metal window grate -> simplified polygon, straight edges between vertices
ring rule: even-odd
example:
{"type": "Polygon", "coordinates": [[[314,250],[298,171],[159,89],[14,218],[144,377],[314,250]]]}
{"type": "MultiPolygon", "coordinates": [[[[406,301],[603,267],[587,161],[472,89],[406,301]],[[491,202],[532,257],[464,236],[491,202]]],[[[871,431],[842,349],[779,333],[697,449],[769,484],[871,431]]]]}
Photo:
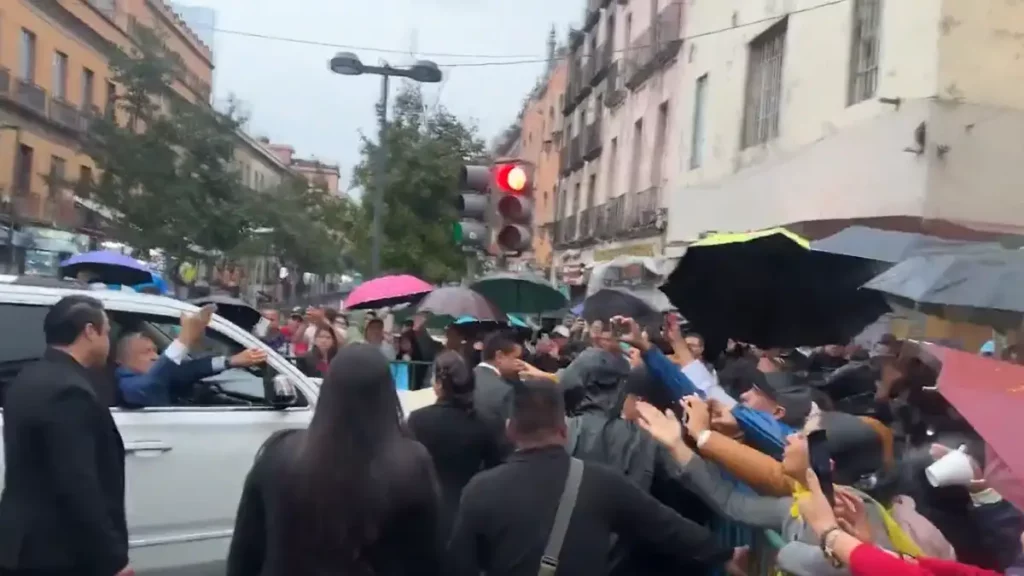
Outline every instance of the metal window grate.
{"type": "Polygon", "coordinates": [[[881,0],[855,0],[853,11],[853,21],[848,103],[852,105],[874,97],[877,91],[878,77],[880,33],[881,0]]]}
{"type": "Polygon", "coordinates": [[[779,114],[782,90],[782,81],[786,34],[789,20],[783,19],[756,38],[749,45],[749,61],[743,144],[745,148],[765,143],[777,137],[779,132],[779,114]]]}

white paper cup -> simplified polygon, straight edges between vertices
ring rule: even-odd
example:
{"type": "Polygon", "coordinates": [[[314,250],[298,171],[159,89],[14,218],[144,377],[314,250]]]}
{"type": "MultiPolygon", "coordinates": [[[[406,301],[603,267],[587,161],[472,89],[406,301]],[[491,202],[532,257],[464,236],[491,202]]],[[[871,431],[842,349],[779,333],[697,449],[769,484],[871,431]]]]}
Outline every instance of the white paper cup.
{"type": "Polygon", "coordinates": [[[972,466],[970,457],[966,454],[966,446],[961,446],[958,450],[951,451],[928,467],[925,471],[926,476],[929,482],[933,487],[954,486],[967,486],[974,478],[974,470],[972,466]]]}

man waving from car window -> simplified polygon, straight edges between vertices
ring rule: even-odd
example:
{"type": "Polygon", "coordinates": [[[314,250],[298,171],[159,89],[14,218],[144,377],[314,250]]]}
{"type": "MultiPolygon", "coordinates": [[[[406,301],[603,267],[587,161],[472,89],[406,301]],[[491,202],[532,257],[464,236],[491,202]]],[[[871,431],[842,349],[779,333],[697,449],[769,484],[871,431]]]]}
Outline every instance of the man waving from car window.
{"type": "Polygon", "coordinates": [[[266,353],[257,349],[245,350],[231,357],[219,356],[188,360],[188,352],[200,343],[216,306],[204,306],[197,314],[183,313],[181,317],[181,329],[177,337],[162,354],[158,354],[156,345],[150,338],[138,332],[125,335],[118,341],[116,374],[123,401],[128,405],[139,407],[172,405],[172,397],[178,392],[186,391],[193,383],[231,368],[241,368],[260,364],[266,361],[266,353]]]}

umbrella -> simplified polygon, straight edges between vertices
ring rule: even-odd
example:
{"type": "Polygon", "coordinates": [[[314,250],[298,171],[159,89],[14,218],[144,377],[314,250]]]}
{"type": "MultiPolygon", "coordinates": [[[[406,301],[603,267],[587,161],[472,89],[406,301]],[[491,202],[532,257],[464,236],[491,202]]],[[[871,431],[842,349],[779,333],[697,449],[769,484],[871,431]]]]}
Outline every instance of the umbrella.
{"type": "Polygon", "coordinates": [[[393,275],[377,278],[363,283],[358,286],[345,298],[344,305],[347,310],[366,309],[373,309],[411,302],[432,291],[434,287],[430,284],[414,276],[408,275],[393,275]]]}
{"type": "Polygon", "coordinates": [[[862,226],[852,226],[826,238],[811,243],[810,248],[816,251],[859,258],[883,263],[894,264],[915,255],[976,248],[998,248],[998,244],[985,244],[948,240],[933,236],[916,233],[875,229],[862,226]]]}
{"type": "Polygon", "coordinates": [[[661,289],[697,332],[704,336],[708,353],[713,356],[729,338],[767,348],[846,343],[889,309],[883,297],[857,289],[876,273],[876,262],[809,250],[808,241],[781,227],[745,234],[717,234],[692,244],[661,289]]]}
{"type": "Polygon", "coordinates": [[[61,263],[59,272],[62,276],[77,277],[80,272],[87,272],[95,274],[90,281],[131,286],[153,282],[153,273],[146,264],[130,256],[111,251],[95,251],[79,254],[71,257],[61,263]]]}
{"type": "Polygon", "coordinates": [[[985,442],[1014,473],[1017,478],[1024,477],[1024,444],[1020,443],[1018,421],[1024,408],[1024,396],[1020,395],[1024,388],[1021,384],[1024,380],[1024,366],[997,360],[962,351],[936,346],[926,346],[940,358],[942,363],[937,382],[938,391],[974,429],[985,442]]]}
{"type": "Polygon", "coordinates": [[[599,321],[606,322],[614,316],[623,316],[632,318],[642,325],[646,325],[653,322],[660,324],[662,314],[652,302],[642,297],[638,292],[615,288],[603,288],[583,301],[582,317],[589,322],[599,321]]]}
{"type": "Polygon", "coordinates": [[[909,258],[872,279],[863,286],[867,290],[883,294],[898,306],[913,309],[949,320],[987,325],[999,328],[1019,328],[1024,311],[1024,291],[1019,290],[1024,281],[1024,252],[999,248],[992,248],[987,250],[924,255],[909,258]]]}
{"type": "Polygon", "coordinates": [[[217,307],[217,314],[246,331],[251,331],[262,318],[260,311],[244,301],[224,294],[214,294],[207,296],[190,300],[189,302],[199,307],[214,303],[217,307]]]}
{"type": "Polygon", "coordinates": [[[469,316],[481,321],[505,322],[508,317],[483,296],[475,291],[465,287],[443,287],[432,291],[421,300],[417,308],[417,312],[428,313],[438,316],[448,316],[455,318],[469,316]]]}
{"type": "Polygon", "coordinates": [[[470,287],[484,296],[502,310],[519,313],[536,314],[559,309],[565,306],[568,301],[565,295],[549,282],[537,275],[529,274],[498,273],[477,280],[470,287]]]}

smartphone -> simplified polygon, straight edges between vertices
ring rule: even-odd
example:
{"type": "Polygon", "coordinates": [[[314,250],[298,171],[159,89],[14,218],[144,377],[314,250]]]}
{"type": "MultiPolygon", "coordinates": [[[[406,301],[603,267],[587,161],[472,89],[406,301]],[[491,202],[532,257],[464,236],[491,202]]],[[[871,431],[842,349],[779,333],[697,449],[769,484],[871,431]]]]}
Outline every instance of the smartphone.
{"type": "Polygon", "coordinates": [[[807,440],[810,464],[811,468],[817,476],[823,492],[831,506],[835,505],[830,449],[828,448],[826,431],[820,429],[810,432],[807,436],[807,440]]]}

